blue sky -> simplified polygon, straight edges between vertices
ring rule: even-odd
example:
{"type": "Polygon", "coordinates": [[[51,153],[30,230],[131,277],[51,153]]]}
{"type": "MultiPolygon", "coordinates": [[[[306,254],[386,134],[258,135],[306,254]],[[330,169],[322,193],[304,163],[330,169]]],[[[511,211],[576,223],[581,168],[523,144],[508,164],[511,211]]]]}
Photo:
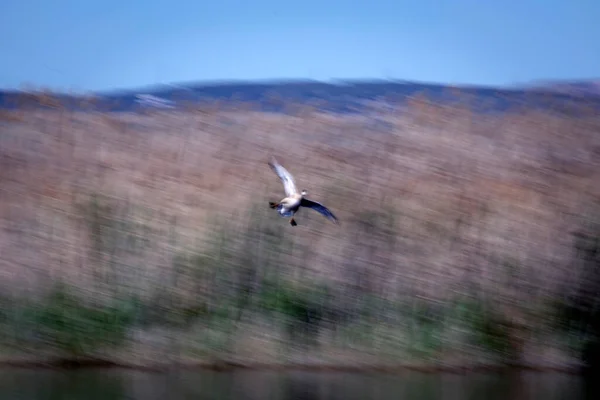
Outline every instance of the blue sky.
{"type": "Polygon", "coordinates": [[[450,83],[501,85],[549,79],[583,79],[600,77],[600,52],[597,47],[600,36],[600,0],[489,0],[301,1],[163,0],[126,1],[106,0],[3,0],[0,4],[0,87],[15,88],[28,83],[63,90],[93,90],[143,86],[147,84],[209,80],[303,78],[323,80],[339,78],[385,78],[450,83]]]}

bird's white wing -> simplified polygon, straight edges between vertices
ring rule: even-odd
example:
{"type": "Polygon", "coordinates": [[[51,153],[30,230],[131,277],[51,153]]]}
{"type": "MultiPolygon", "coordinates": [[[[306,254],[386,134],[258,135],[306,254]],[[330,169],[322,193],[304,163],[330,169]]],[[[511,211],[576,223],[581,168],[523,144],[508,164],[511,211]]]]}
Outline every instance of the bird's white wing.
{"type": "Polygon", "coordinates": [[[301,202],[301,206],[305,207],[310,208],[320,213],[335,223],[338,224],[339,222],[335,215],[326,207],[323,205],[317,202],[303,198],[301,202]]]}
{"type": "Polygon", "coordinates": [[[269,165],[279,177],[283,183],[286,196],[291,196],[297,193],[297,189],[292,175],[272,157],[269,163],[269,165]]]}

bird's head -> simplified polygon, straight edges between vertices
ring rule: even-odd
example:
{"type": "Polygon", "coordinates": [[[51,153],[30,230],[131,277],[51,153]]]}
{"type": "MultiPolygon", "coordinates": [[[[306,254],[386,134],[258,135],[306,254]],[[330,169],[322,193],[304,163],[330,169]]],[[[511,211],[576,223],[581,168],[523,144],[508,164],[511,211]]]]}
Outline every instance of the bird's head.
{"type": "Polygon", "coordinates": [[[302,196],[306,196],[308,194],[307,190],[303,189],[301,193],[302,196]]]}

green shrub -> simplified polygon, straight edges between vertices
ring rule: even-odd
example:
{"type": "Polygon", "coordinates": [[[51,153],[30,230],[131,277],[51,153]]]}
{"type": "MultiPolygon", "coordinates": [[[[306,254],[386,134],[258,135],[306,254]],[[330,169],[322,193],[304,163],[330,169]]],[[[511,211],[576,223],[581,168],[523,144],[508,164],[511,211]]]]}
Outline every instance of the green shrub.
{"type": "Polygon", "coordinates": [[[126,332],[133,320],[134,315],[131,309],[120,307],[116,304],[110,305],[89,305],[73,293],[72,289],[65,285],[59,283],[40,304],[33,305],[36,309],[26,311],[33,319],[35,335],[44,343],[74,356],[88,355],[99,349],[122,344],[126,338],[126,332]]]}

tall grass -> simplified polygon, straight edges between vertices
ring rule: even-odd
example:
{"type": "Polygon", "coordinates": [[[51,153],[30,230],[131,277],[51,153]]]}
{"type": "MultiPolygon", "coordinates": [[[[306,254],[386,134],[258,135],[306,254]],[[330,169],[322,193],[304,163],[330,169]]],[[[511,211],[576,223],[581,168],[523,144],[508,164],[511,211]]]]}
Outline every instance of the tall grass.
{"type": "Polygon", "coordinates": [[[470,114],[459,107],[441,107],[417,99],[409,113],[400,117],[389,111],[373,117],[326,115],[314,109],[296,110],[292,116],[259,113],[247,108],[222,110],[210,108],[143,115],[101,115],[65,112],[45,95],[44,102],[56,110],[27,110],[3,121],[0,216],[3,230],[0,330],[4,353],[108,358],[143,363],[170,360],[238,360],[264,362],[507,364],[513,363],[568,364],[586,358],[598,341],[597,310],[598,270],[597,187],[600,119],[590,114],[577,118],[525,110],[499,117],[470,114]],[[282,196],[281,183],[265,164],[271,154],[276,155],[314,199],[330,206],[343,223],[338,227],[311,210],[301,210],[294,228],[267,207],[267,201],[282,196]]]}

